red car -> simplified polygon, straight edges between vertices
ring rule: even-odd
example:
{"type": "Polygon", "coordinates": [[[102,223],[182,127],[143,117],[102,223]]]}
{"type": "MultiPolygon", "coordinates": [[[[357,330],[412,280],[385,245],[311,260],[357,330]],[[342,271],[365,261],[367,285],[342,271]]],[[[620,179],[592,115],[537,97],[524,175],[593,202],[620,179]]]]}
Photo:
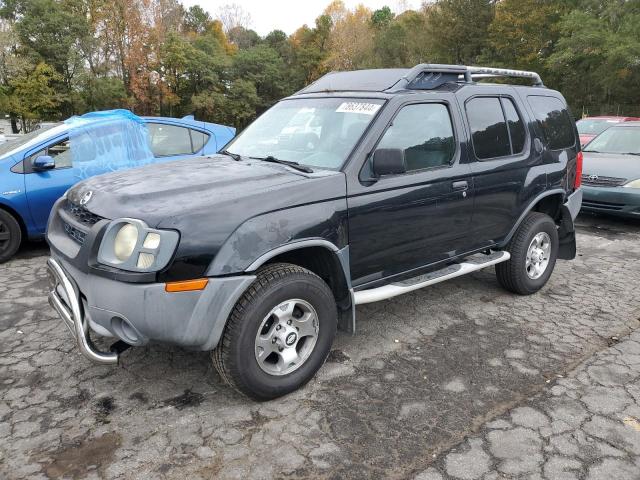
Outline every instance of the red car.
{"type": "Polygon", "coordinates": [[[632,121],[640,121],[640,118],[634,117],[608,116],[596,116],[594,117],[589,117],[581,119],[576,123],[579,134],[580,142],[583,147],[598,135],[612,126],[618,123],[632,121]]]}

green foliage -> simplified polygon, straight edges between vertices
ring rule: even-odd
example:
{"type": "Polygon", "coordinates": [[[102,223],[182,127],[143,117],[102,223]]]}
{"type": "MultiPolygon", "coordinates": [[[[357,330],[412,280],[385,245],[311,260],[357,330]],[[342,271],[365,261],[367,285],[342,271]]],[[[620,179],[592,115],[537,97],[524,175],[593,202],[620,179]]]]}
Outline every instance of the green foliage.
{"type": "Polygon", "coordinates": [[[23,131],[28,131],[27,123],[28,121],[48,116],[61,102],[61,97],[57,95],[51,84],[61,78],[50,65],[43,63],[39,63],[33,70],[17,77],[10,81],[10,86],[14,90],[7,100],[7,110],[11,113],[21,118],[23,126],[23,131]]]}
{"type": "Polygon", "coordinates": [[[384,28],[389,27],[395,15],[388,6],[385,6],[380,9],[374,11],[371,17],[371,21],[372,25],[376,28],[384,28]]]}
{"type": "Polygon", "coordinates": [[[311,26],[304,25],[291,35],[275,30],[262,38],[238,15],[227,18],[227,28],[197,4],[186,9],[176,0],[0,0],[0,110],[27,125],[32,119],[59,119],[87,111],[122,107],[133,108],[137,113],[179,116],[195,112],[199,118],[243,127],[281,97],[288,95],[333,69],[408,67],[425,62],[437,63],[484,64],[540,71],[547,85],[562,91],[576,110],[592,113],[640,113],[640,0],[435,0],[423,3],[423,7],[396,15],[388,6],[372,11],[361,5],[349,11],[341,1],[333,1],[311,26]],[[610,105],[624,105],[615,111],[610,105]]]}
{"type": "Polygon", "coordinates": [[[487,43],[488,30],[494,16],[494,0],[440,0],[432,4],[427,4],[425,8],[427,31],[431,47],[432,61],[440,63],[469,64],[475,64],[487,43]]]}

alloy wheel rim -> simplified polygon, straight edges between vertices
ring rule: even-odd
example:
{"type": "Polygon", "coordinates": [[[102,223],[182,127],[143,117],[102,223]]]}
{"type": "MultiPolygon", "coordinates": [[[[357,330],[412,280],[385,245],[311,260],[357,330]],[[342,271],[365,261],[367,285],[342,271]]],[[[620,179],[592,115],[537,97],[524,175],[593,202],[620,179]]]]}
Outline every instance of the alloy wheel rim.
{"type": "Polygon", "coordinates": [[[299,299],[291,299],[282,302],[272,309],[260,324],[255,340],[255,358],[260,368],[269,375],[280,376],[294,372],[306,362],[313,351],[318,339],[319,325],[317,312],[309,302],[299,299]]]}
{"type": "Polygon", "coordinates": [[[526,258],[525,266],[526,272],[529,278],[535,280],[540,278],[545,272],[548,266],[551,252],[551,240],[549,235],[545,232],[540,232],[534,236],[528,248],[526,258]]]}

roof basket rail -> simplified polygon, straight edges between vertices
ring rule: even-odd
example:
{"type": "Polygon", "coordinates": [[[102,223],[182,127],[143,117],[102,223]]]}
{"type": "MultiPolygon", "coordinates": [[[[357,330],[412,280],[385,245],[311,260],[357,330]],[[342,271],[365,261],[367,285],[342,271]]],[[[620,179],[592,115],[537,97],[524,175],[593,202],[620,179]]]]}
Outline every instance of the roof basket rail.
{"type": "Polygon", "coordinates": [[[414,67],[394,85],[394,89],[429,89],[436,88],[444,83],[457,82],[462,82],[471,83],[478,79],[489,78],[526,78],[532,80],[533,85],[539,87],[544,86],[540,75],[534,72],[499,68],[471,66],[433,64],[421,64],[414,67]]]}

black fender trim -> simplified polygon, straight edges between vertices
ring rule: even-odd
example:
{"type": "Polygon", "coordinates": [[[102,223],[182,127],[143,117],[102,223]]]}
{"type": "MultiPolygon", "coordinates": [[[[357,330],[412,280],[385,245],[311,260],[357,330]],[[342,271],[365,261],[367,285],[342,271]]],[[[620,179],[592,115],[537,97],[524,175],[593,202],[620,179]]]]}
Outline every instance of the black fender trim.
{"type": "Polygon", "coordinates": [[[542,192],[530,202],[527,207],[521,214],[517,221],[503,241],[499,245],[500,248],[504,248],[509,243],[519,227],[526,217],[541,200],[547,197],[554,195],[560,195],[564,196],[566,194],[565,190],[561,189],[556,189],[542,192]]]}
{"type": "Polygon", "coordinates": [[[355,325],[356,321],[355,306],[351,281],[349,257],[349,247],[348,245],[341,249],[331,242],[327,240],[318,238],[313,238],[295,241],[282,245],[271,250],[262,255],[254,261],[251,264],[246,270],[247,274],[253,272],[272,259],[281,254],[295,251],[310,247],[320,247],[325,249],[337,257],[345,283],[349,292],[348,301],[338,302],[338,328],[348,333],[355,334],[355,325]]]}
{"type": "MultiPolygon", "coordinates": [[[[559,229],[559,247],[558,258],[564,260],[571,260],[575,258],[576,254],[576,245],[575,234],[574,217],[569,205],[565,203],[560,205],[560,217],[558,225],[559,229]]],[[[562,189],[553,189],[542,193],[533,199],[520,216],[518,220],[504,240],[499,244],[500,248],[505,248],[511,240],[517,230],[526,217],[541,200],[553,195],[561,195],[565,201],[566,191],[562,189]]]]}

